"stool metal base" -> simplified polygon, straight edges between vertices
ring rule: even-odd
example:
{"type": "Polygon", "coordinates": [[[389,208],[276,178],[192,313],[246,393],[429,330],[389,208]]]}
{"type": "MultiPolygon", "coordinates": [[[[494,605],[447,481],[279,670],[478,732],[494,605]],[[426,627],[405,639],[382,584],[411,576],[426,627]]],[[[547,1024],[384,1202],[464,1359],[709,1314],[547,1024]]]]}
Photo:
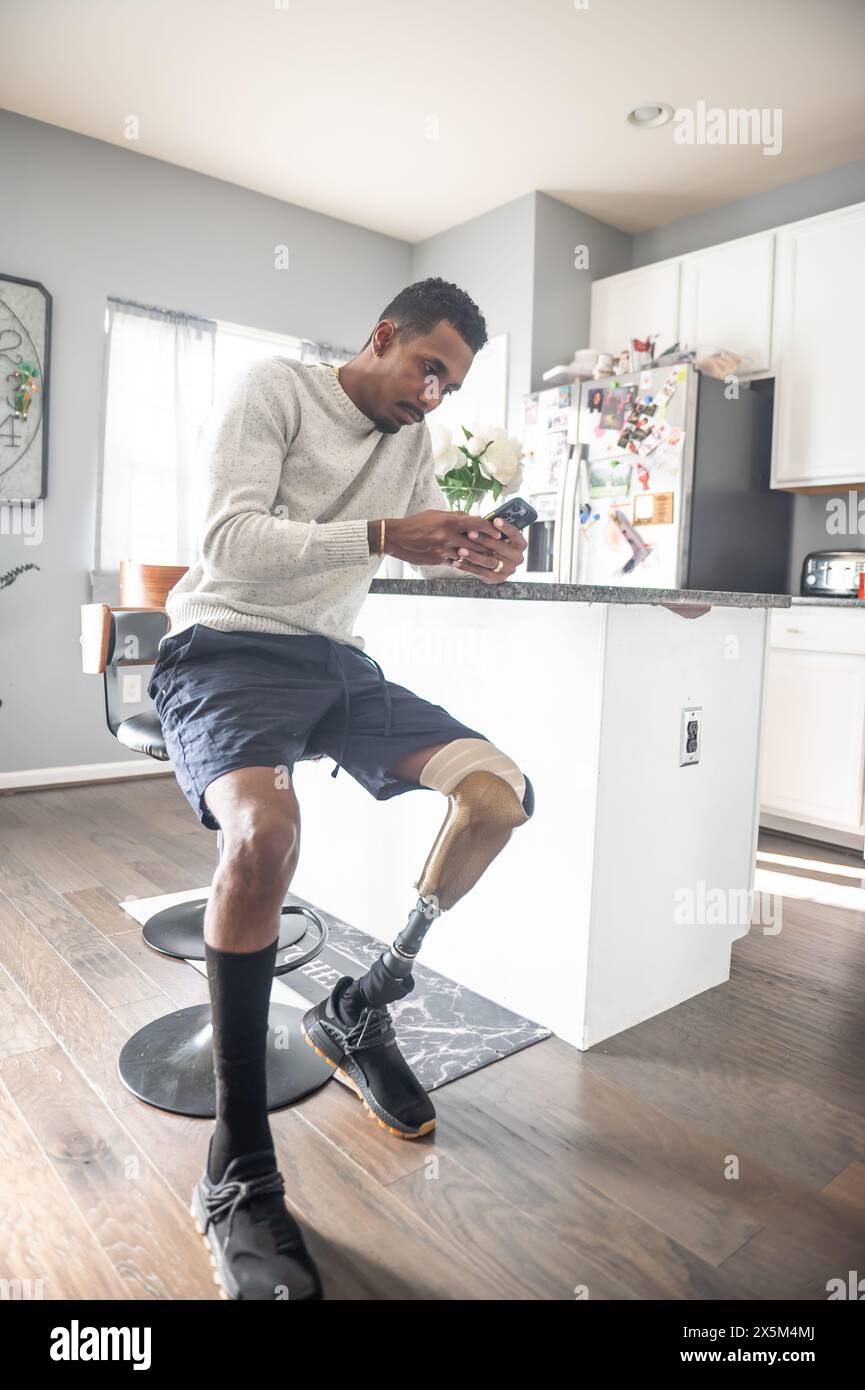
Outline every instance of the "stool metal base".
{"type": "MultiPolygon", "coordinates": [[[[213,1069],[211,1007],[208,1003],[177,1010],[148,1024],[127,1041],[119,1055],[118,1072],[125,1086],[139,1099],[167,1112],[201,1118],[216,1117],[215,1078],[213,1069]]],[[[299,1026],[304,1010],[279,1003],[271,1003],[269,1010],[266,1063],[268,1112],[288,1106],[323,1086],[333,1075],[333,1069],[306,1044],[299,1026]]]]}
{"type": "MultiPolygon", "coordinates": [[[[144,941],[157,952],[176,958],[190,960],[204,960],[204,921],[207,899],[195,899],[174,904],[154,914],[146,923],[142,932],[144,941]]],[[[302,916],[290,915],[283,907],[278,944],[279,951],[294,945],[307,933],[308,925],[302,916]]]]}

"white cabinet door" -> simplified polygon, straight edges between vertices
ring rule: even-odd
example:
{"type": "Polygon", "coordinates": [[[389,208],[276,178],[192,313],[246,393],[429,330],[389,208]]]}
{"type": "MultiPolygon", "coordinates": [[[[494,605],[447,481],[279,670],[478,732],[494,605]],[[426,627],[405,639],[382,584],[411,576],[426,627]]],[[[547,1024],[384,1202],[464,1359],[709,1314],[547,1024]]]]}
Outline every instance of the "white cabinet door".
{"type": "Polygon", "coordinates": [[[805,822],[859,833],[863,827],[863,753],[865,749],[865,655],[773,648],[770,652],[763,740],[761,803],[763,811],[805,822]]]}
{"type": "Polygon", "coordinates": [[[861,393],[857,380],[865,315],[865,207],[823,217],[776,232],[773,352],[776,379],[772,486],[816,486],[865,481],[865,433],[858,427],[856,405],[861,393]]]}
{"type": "Polygon", "coordinates": [[[684,257],[682,261],[680,329],[681,342],[691,348],[708,347],[727,348],[751,359],[747,370],[754,372],[768,370],[771,360],[772,290],[774,234],[769,233],[734,242],[684,257]]]}
{"type": "Polygon", "coordinates": [[[629,346],[631,339],[658,334],[656,349],[659,353],[673,345],[679,338],[679,263],[676,259],[592,282],[590,344],[594,350],[616,354],[629,346]]]}

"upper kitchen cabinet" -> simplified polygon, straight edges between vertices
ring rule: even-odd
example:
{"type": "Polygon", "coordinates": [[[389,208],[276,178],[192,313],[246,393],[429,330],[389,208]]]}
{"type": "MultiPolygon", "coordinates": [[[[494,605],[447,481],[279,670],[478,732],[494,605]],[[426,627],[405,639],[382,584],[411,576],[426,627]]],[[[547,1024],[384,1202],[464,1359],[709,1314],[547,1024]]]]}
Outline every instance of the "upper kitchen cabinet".
{"type": "Polygon", "coordinates": [[[771,362],[773,234],[769,233],[736,241],[683,257],[681,264],[681,302],[679,322],[679,341],[691,348],[718,348],[729,349],[748,358],[748,372],[768,371],[771,362]]]}
{"type": "Polygon", "coordinates": [[[679,260],[663,262],[595,281],[592,285],[590,343],[595,350],[616,354],[629,347],[631,338],[657,334],[660,352],[673,345],[678,339],[679,303],[679,260]]]}
{"type": "Polygon", "coordinates": [[[827,491],[838,485],[865,485],[865,440],[850,406],[857,394],[855,383],[865,311],[865,204],[777,230],[774,305],[773,354],[776,377],[772,486],[827,491]]]}

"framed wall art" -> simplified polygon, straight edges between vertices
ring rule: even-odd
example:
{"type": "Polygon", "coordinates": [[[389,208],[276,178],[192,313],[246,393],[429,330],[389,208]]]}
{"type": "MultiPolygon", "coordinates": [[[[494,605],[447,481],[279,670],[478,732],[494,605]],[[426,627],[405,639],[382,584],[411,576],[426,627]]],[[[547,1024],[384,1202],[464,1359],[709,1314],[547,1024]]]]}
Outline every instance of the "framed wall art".
{"type": "Polygon", "coordinates": [[[0,503],[11,501],[33,501],[46,497],[48,446],[48,398],[51,316],[51,296],[41,283],[0,274],[0,503]]]}

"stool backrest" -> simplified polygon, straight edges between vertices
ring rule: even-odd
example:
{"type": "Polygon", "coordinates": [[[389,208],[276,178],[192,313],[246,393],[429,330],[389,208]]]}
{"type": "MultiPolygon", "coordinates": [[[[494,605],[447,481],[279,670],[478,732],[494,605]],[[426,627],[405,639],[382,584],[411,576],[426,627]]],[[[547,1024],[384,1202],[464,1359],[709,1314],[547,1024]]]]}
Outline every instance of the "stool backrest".
{"type": "Polygon", "coordinates": [[[153,705],[146,693],[145,671],[154,665],[158,655],[158,644],[169,628],[169,619],[163,610],[155,608],[112,608],[106,604],[89,604],[81,608],[82,632],[82,666],[85,673],[103,674],[106,716],[109,729],[116,736],[119,725],[132,716],[152,710],[153,705]]]}

